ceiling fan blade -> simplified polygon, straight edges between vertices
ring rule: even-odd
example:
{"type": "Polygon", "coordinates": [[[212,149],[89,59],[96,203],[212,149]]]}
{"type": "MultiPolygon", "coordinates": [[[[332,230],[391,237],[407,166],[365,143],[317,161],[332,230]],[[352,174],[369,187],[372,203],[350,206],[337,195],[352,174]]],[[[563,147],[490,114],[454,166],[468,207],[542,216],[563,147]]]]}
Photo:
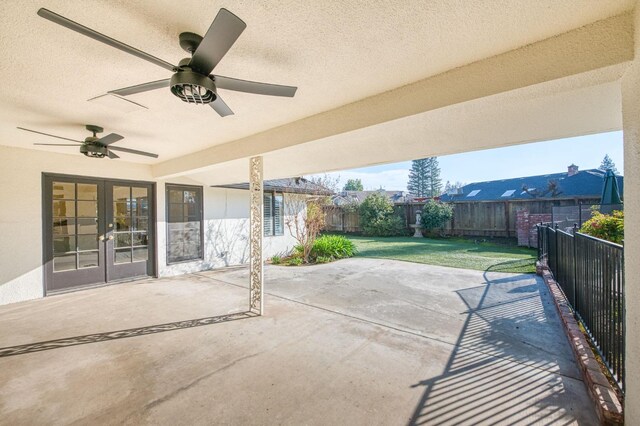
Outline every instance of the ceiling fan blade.
{"type": "Polygon", "coordinates": [[[73,21],[44,8],[40,8],[37,13],[39,16],[72,30],[130,54],[164,68],[173,72],[176,67],[165,61],[147,53],[119,41],[98,32],[73,21]]]}
{"type": "Polygon", "coordinates": [[[107,156],[111,159],[114,159],[121,158],[110,150],[107,152],[107,156]]]}
{"type": "Polygon", "coordinates": [[[160,80],[141,84],[124,88],[119,89],[110,91],[108,93],[122,96],[126,96],[138,93],[154,90],[170,86],[170,79],[163,79],[165,80],[160,80]]]}
{"type": "Polygon", "coordinates": [[[39,143],[35,143],[32,145],[49,146],[69,146],[78,147],[78,145],[72,144],[49,144],[39,143]]]}
{"type": "Polygon", "coordinates": [[[84,141],[80,141],[72,139],[54,135],[37,131],[19,127],[16,128],[18,129],[30,132],[47,136],[56,138],[70,141],[80,143],[84,143],[84,141]]]}
{"type": "Polygon", "coordinates": [[[243,80],[222,76],[214,75],[214,81],[217,88],[222,89],[237,91],[255,94],[274,96],[293,97],[297,91],[297,87],[272,84],[243,80]]]}
{"type": "Polygon", "coordinates": [[[110,134],[105,136],[97,140],[97,142],[98,142],[105,146],[116,142],[120,140],[124,139],[124,137],[120,135],[113,133],[110,134]]]}
{"type": "Polygon", "coordinates": [[[217,95],[216,100],[210,103],[209,102],[210,107],[214,109],[221,117],[223,117],[234,114],[233,112],[228,106],[221,98],[219,95],[217,95]]]}
{"type": "Polygon", "coordinates": [[[119,147],[109,147],[109,151],[113,150],[118,151],[134,154],[146,156],[156,158],[158,158],[158,155],[156,154],[151,153],[142,151],[135,150],[127,148],[119,147]]]}
{"type": "Polygon", "coordinates": [[[216,16],[200,44],[194,53],[189,64],[191,68],[204,75],[209,75],[214,68],[235,42],[246,27],[246,23],[232,13],[222,7],[216,16]]]}

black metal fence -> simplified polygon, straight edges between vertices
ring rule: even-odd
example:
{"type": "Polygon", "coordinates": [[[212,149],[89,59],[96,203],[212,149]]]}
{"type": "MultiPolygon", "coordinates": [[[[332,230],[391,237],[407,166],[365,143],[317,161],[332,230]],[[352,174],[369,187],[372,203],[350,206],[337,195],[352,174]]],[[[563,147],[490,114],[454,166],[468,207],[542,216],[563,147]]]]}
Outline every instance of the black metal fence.
{"type": "Polygon", "coordinates": [[[620,245],[592,237],[578,232],[576,226],[571,233],[546,225],[538,225],[538,256],[541,261],[545,261],[581,322],[589,334],[605,364],[624,393],[625,353],[625,339],[624,247],[620,245]]]}

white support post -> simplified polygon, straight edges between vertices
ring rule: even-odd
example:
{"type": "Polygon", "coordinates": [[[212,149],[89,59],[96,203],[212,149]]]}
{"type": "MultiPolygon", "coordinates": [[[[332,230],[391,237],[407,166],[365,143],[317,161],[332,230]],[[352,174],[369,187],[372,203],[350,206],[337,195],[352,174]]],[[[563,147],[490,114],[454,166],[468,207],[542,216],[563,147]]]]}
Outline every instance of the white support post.
{"type": "Polygon", "coordinates": [[[261,156],[250,158],[250,168],[249,172],[250,176],[250,271],[249,275],[250,283],[250,311],[263,315],[264,311],[263,288],[264,290],[263,261],[262,255],[263,237],[263,160],[261,156]]]}
{"type": "Polygon", "coordinates": [[[621,86],[624,147],[624,257],[625,325],[626,330],[625,343],[625,425],[640,425],[640,264],[638,260],[640,256],[640,177],[640,0],[637,0],[634,13],[635,43],[635,57],[624,73],[621,86]]]}

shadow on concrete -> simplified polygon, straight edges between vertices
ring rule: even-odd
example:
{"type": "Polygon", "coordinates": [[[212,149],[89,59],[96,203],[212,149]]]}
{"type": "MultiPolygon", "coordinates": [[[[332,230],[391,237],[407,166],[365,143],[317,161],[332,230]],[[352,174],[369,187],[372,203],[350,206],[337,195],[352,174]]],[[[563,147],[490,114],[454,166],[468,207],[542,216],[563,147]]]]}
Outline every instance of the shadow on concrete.
{"type": "MultiPolygon", "coordinates": [[[[490,280],[488,269],[484,275],[486,284],[456,291],[468,308],[463,314],[467,316],[453,350],[442,374],[412,385],[425,388],[409,422],[410,425],[509,424],[562,424],[573,423],[578,415],[573,409],[567,387],[575,386],[576,379],[569,379],[559,371],[563,351],[554,350],[553,346],[565,344],[563,340],[545,344],[550,338],[549,320],[555,313],[543,299],[541,284],[531,285],[531,274],[490,280]]],[[[591,420],[589,406],[578,420],[591,420]]],[[[578,409],[583,408],[576,402],[578,409]]]]}
{"type": "Polygon", "coordinates": [[[0,358],[25,354],[79,345],[103,342],[113,340],[152,334],[183,329],[216,324],[250,318],[259,316],[249,311],[222,315],[167,323],[135,328],[57,339],[46,341],[20,345],[0,348],[0,358]]]}

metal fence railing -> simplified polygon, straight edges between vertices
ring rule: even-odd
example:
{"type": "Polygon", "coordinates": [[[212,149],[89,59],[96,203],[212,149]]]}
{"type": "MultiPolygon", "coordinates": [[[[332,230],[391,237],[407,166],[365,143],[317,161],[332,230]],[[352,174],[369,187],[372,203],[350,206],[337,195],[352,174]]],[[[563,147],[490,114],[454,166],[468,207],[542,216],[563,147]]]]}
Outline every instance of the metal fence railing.
{"type": "Polygon", "coordinates": [[[538,225],[538,255],[540,260],[546,262],[581,323],[585,327],[601,357],[620,388],[624,393],[625,353],[625,342],[624,338],[625,324],[624,261],[624,246],[577,232],[577,226],[571,233],[546,225],[538,225]]]}

